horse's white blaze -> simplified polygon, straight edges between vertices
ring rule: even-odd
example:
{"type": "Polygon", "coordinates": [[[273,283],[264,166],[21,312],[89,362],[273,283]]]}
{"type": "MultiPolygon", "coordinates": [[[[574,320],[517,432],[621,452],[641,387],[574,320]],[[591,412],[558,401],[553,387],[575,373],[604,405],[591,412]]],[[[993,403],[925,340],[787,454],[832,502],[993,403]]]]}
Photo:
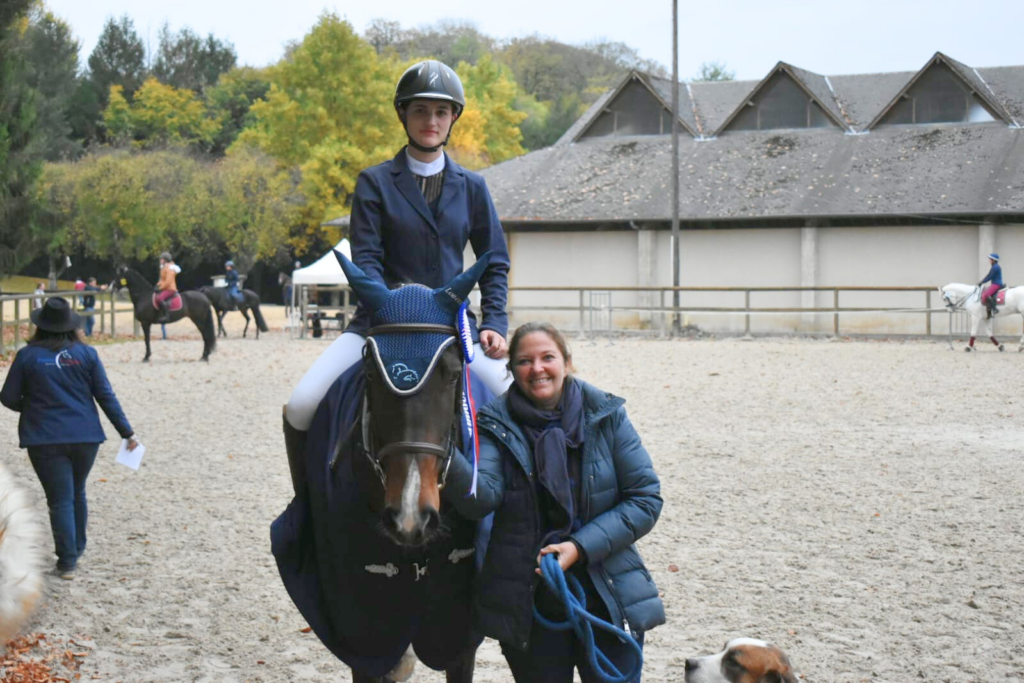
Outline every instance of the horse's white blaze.
{"type": "Polygon", "coordinates": [[[400,509],[398,519],[399,530],[410,534],[419,528],[421,522],[419,508],[419,504],[421,481],[418,464],[415,458],[409,458],[409,467],[402,492],[400,509]]]}

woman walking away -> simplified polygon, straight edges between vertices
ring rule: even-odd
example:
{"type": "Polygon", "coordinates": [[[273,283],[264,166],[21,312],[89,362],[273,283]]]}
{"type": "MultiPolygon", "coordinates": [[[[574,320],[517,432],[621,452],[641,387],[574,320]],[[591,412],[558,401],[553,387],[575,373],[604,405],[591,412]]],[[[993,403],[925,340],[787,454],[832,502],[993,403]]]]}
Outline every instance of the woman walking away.
{"type": "Polygon", "coordinates": [[[31,317],[38,330],[29,342],[15,357],[0,394],[0,404],[20,413],[19,428],[20,447],[27,448],[30,461],[45,491],[57,557],[56,574],[65,579],[73,579],[78,561],[86,547],[87,507],[85,484],[100,445],[105,439],[96,407],[97,401],[122,437],[129,440],[128,449],[133,451],[137,444],[134,433],[109,383],[103,366],[95,349],[81,342],[78,330],[80,318],[62,297],[50,297],[41,309],[32,312],[31,317]]]}
{"type": "MultiPolygon", "coordinates": [[[[392,105],[407,134],[408,143],[393,159],[365,170],[359,175],[354,192],[350,228],[352,261],[371,277],[392,288],[404,283],[417,283],[432,288],[441,287],[463,272],[465,246],[471,244],[476,257],[491,251],[491,259],[480,281],[482,319],[479,325],[471,312],[471,334],[477,351],[471,368],[497,396],[509,386],[505,370],[507,315],[505,311],[509,258],[504,234],[483,177],[461,167],[443,152],[452,130],[466,105],[463,87],[457,73],[441,62],[428,60],[407,68],[397,84],[392,105]]],[[[324,351],[299,382],[285,408],[284,434],[290,463],[294,463],[304,449],[306,434],[320,401],[337,378],[360,359],[369,327],[369,313],[362,301],[347,330],[324,351]]],[[[293,483],[301,488],[301,473],[292,468],[293,483]]]]}
{"type": "MultiPolygon", "coordinates": [[[[581,582],[588,612],[620,628],[642,648],[644,632],[665,622],[664,608],[655,585],[633,544],[652,529],[661,511],[660,484],[649,457],[625,412],[623,400],[573,377],[571,356],[563,335],[548,323],[528,323],[518,328],[511,341],[509,366],[515,382],[508,392],[479,412],[480,457],[476,497],[470,494],[474,467],[460,455],[452,458],[445,495],[458,511],[476,519],[494,511],[493,528],[474,600],[474,610],[481,633],[498,640],[517,683],[572,683],[575,667],[584,683],[598,680],[585,647],[571,630],[551,630],[535,617],[536,612],[549,621],[567,620],[561,601],[540,580],[538,567],[543,556],[554,553],[561,569],[581,582]]],[[[638,649],[613,634],[594,628],[596,647],[625,676],[638,649]]]]}

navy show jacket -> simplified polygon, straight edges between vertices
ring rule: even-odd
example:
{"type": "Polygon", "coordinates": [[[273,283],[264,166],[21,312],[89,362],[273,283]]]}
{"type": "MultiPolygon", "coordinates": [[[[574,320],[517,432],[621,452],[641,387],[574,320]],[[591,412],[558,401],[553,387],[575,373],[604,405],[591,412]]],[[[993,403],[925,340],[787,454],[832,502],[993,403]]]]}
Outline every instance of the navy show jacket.
{"type": "Polygon", "coordinates": [[[97,401],[123,439],[131,436],[133,431],[111,387],[102,364],[95,349],[83,343],[77,343],[57,352],[35,345],[24,346],[16,355],[0,393],[0,403],[10,409],[21,413],[19,421],[20,447],[74,443],[101,443],[105,438],[96,407],[97,401]]]}
{"type": "MultiPolygon", "coordinates": [[[[393,159],[364,170],[357,179],[350,221],[350,239],[353,262],[369,275],[391,288],[404,283],[417,283],[432,288],[442,287],[463,271],[465,246],[470,243],[477,257],[488,251],[492,252],[491,260],[480,280],[482,320],[479,327],[507,336],[508,319],[505,311],[510,261],[504,233],[484,180],[480,175],[464,169],[447,156],[442,190],[434,212],[428,205],[407,162],[406,151],[404,147],[393,159]]],[[[369,327],[369,313],[361,304],[348,329],[364,335],[369,327]]],[[[473,339],[479,339],[474,316],[473,339]]]]}

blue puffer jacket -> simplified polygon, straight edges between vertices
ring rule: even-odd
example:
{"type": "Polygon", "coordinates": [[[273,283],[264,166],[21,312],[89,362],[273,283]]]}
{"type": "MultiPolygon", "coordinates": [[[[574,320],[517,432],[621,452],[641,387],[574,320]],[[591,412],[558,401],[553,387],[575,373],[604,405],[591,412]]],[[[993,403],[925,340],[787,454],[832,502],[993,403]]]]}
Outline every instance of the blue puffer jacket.
{"type": "MultiPolygon", "coordinates": [[[[633,543],[652,529],[663,507],[659,481],[649,457],[625,412],[624,400],[574,378],[581,386],[584,398],[585,430],[582,458],[581,528],[571,536],[586,554],[586,569],[615,624],[626,623],[633,632],[642,632],[665,622],[664,608],[655,585],[633,543]]],[[[495,511],[489,546],[474,601],[476,625],[485,635],[523,650],[527,648],[533,617],[534,594],[540,579],[534,572],[544,530],[537,497],[534,461],[528,439],[512,419],[504,395],[481,410],[477,418],[480,432],[480,462],[477,498],[467,496],[472,476],[472,465],[463,457],[453,458],[445,491],[447,499],[464,515],[475,519],[495,511]]]]}

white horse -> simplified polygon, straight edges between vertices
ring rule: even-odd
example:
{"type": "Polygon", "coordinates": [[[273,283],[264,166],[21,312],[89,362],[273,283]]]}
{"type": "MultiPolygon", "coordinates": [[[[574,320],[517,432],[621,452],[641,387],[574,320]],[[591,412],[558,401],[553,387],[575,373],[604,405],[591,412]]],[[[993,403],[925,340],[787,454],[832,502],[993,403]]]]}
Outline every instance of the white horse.
{"type": "Polygon", "coordinates": [[[45,537],[45,528],[41,517],[32,507],[28,494],[16,484],[10,471],[0,464],[0,653],[3,644],[16,635],[20,627],[31,614],[42,594],[43,584],[42,571],[45,559],[42,548],[45,537]]]}
{"type": "MultiPolygon", "coordinates": [[[[972,328],[969,343],[965,349],[968,353],[974,349],[974,344],[980,326],[984,324],[990,340],[1001,351],[1005,350],[1003,345],[999,343],[993,335],[993,321],[995,317],[1017,314],[1024,315],[1024,286],[1014,287],[1006,290],[1004,303],[999,305],[997,313],[990,320],[987,316],[987,309],[981,301],[982,287],[959,283],[951,283],[939,288],[945,305],[950,311],[965,310],[972,316],[972,328]]],[[[1024,336],[1021,336],[1018,351],[1024,350],[1024,336]]]]}

